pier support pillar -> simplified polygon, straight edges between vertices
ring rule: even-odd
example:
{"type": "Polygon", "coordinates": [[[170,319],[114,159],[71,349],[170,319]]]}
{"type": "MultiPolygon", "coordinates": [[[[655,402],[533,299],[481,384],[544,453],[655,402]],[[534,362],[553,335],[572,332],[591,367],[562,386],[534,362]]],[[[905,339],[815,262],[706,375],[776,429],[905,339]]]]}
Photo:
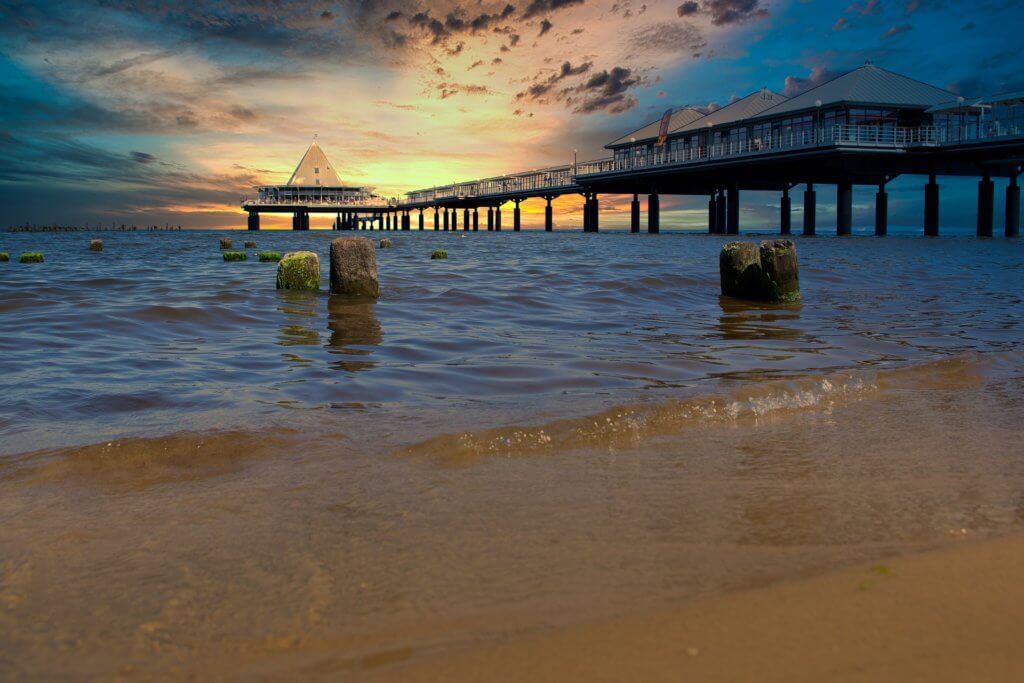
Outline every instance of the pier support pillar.
{"type": "Polygon", "coordinates": [[[631,213],[630,232],[635,234],[640,232],[640,204],[638,194],[634,193],[631,203],[631,213]]]}
{"type": "Polygon", "coordinates": [[[728,187],[727,225],[727,234],[734,235],[739,235],[739,188],[735,183],[728,187]]]}
{"type": "Polygon", "coordinates": [[[495,207],[495,223],[494,227],[495,231],[501,231],[501,206],[499,205],[495,207]]]}
{"type": "Polygon", "coordinates": [[[458,209],[452,209],[451,216],[451,229],[454,231],[458,230],[458,209]]]}
{"type": "Polygon", "coordinates": [[[468,207],[464,209],[463,222],[463,230],[467,231],[471,230],[470,215],[470,210],[468,207]]]}
{"type": "Polygon", "coordinates": [[[814,236],[816,231],[816,193],[814,189],[813,183],[808,183],[804,195],[803,228],[803,235],[808,236],[814,236]]]}
{"type": "Polygon", "coordinates": [[[1005,216],[1005,237],[1017,237],[1020,233],[1021,218],[1020,191],[1017,172],[1010,175],[1009,184],[1006,189],[1005,216]]]}
{"type": "Polygon", "coordinates": [[[391,222],[392,218],[391,216],[391,212],[386,212],[385,216],[384,231],[391,231],[391,222]]]}
{"type": "Polygon", "coordinates": [[[590,224],[590,232],[595,233],[599,232],[599,201],[598,196],[596,193],[591,196],[590,217],[591,215],[590,224]]]}
{"type": "Polygon", "coordinates": [[[836,233],[840,236],[849,236],[852,232],[852,184],[846,180],[837,184],[837,193],[836,208],[837,214],[836,233]]]}
{"type": "Polygon", "coordinates": [[[658,193],[653,193],[648,196],[648,234],[658,234],[660,231],[660,202],[658,193]]]}
{"type": "Polygon", "coordinates": [[[582,229],[584,233],[590,233],[590,195],[585,193],[584,195],[584,203],[582,209],[582,219],[583,225],[582,229]]]}
{"type": "Polygon", "coordinates": [[[260,230],[260,221],[258,212],[253,211],[248,213],[248,230],[255,231],[260,230]]]}
{"type": "Polygon", "coordinates": [[[716,193],[712,192],[709,199],[708,206],[708,230],[709,234],[718,234],[718,229],[717,219],[718,213],[718,209],[716,193]]]}
{"type": "Polygon", "coordinates": [[[474,207],[472,217],[472,231],[479,231],[479,218],[478,207],[474,207]]]}
{"type": "Polygon", "coordinates": [[[406,232],[411,230],[411,215],[409,211],[406,211],[404,217],[404,223],[403,228],[406,232]]]}
{"type": "Polygon", "coordinates": [[[938,236],[939,232],[939,186],[936,181],[936,175],[933,173],[929,175],[929,182],[925,185],[924,192],[924,234],[927,236],[938,236]]]}
{"type": "Polygon", "coordinates": [[[545,232],[553,232],[553,218],[552,197],[545,197],[546,201],[545,212],[545,232]]]}
{"type": "Polygon", "coordinates": [[[993,233],[994,203],[994,185],[988,172],[986,172],[983,176],[978,185],[977,233],[978,237],[991,237],[993,233]]]}
{"type": "Polygon", "coordinates": [[[716,223],[718,234],[727,234],[728,198],[725,189],[719,189],[716,205],[716,223]]]}
{"type": "Polygon", "coordinates": [[[513,231],[517,232],[521,230],[521,219],[520,200],[514,200],[513,221],[513,231]]]}
{"type": "Polygon", "coordinates": [[[789,189],[788,187],[783,190],[783,195],[780,202],[780,235],[790,235],[792,231],[792,227],[791,220],[792,216],[791,211],[791,198],[789,195],[789,189]]]}
{"type": "Polygon", "coordinates": [[[424,209],[420,207],[419,211],[418,222],[418,227],[419,231],[424,231],[424,209]]]}
{"type": "Polygon", "coordinates": [[[434,231],[438,231],[440,229],[439,220],[439,209],[435,205],[434,209],[433,222],[433,227],[434,231]]]}
{"type": "Polygon", "coordinates": [[[876,193],[875,216],[875,230],[874,232],[876,236],[885,236],[887,233],[888,211],[888,197],[884,182],[881,182],[876,193]]]}
{"type": "Polygon", "coordinates": [[[487,231],[493,231],[494,227],[493,212],[493,207],[488,206],[487,215],[487,231]]]}
{"type": "Polygon", "coordinates": [[[443,230],[448,232],[449,228],[449,223],[450,219],[449,214],[449,210],[445,207],[443,214],[443,230]]]}

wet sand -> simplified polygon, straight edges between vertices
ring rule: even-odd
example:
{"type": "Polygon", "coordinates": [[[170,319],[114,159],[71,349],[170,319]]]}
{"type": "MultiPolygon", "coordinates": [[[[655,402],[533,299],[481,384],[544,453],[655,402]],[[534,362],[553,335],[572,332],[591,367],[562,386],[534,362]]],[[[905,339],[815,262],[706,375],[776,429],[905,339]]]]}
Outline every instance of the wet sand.
{"type": "Polygon", "coordinates": [[[1024,581],[1024,536],[1017,535],[871,563],[818,577],[741,592],[679,608],[642,613],[519,638],[423,660],[411,666],[392,666],[365,678],[370,681],[683,681],[951,681],[1020,681],[1024,676],[1024,581]]]}

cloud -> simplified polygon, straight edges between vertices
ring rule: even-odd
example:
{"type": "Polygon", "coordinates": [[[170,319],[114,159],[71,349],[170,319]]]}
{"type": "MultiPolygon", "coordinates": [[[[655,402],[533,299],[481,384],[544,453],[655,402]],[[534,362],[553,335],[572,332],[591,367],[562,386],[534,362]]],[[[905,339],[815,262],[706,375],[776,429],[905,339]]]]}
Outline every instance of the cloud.
{"type": "Polygon", "coordinates": [[[704,48],[707,44],[698,28],[688,22],[659,22],[634,31],[630,37],[629,42],[630,46],[639,53],[654,52],[661,54],[690,53],[704,48]]]}
{"type": "Polygon", "coordinates": [[[605,70],[590,77],[587,81],[571,90],[572,95],[567,98],[567,104],[572,107],[574,113],[588,114],[603,110],[613,114],[622,113],[638,105],[636,98],[628,94],[628,89],[641,83],[641,79],[633,74],[629,68],[615,67],[610,70],[605,70]]]}
{"type": "Polygon", "coordinates": [[[882,9],[879,0],[867,0],[863,3],[855,2],[848,7],[846,11],[849,13],[853,13],[865,16],[881,13],[882,9]]]}
{"type": "Polygon", "coordinates": [[[544,19],[540,24],[540,31],[538,37],[544,35],[552,29],[553,25],[548,19],[544,19]]]}
{"type": "Polygon", "coordinates": [[[895,25],[889,28],[886,32],[882,34],[881,39],[886,40],[900,34],[911,30],[912,26],[909,24],[903,24],[901,25],[895,25]]]}
{"type": "Polygon", "coordinates": [[[677,9],[677,13],[679,17],[696,16],[700,11],[700,6],[698,2],[691,0],[680,4],[677,9]]]}
{"type": "Polygon", "coordinates": [[[132,159],[138,163],[147,164],[156,161],[156,157],[154,155],[143,152],[133,151],[129,154],[131,154],[132,159]]]}
{"type": "Polygon", "coordinates": [[[832,29],[833,31],[838,32],[844,30],[849,27],[849,21],[845,17],[841,17],[833,24],[832,29]]]}
{"type": "Polygon", "coordinates": [[[818,66],[813,68],[808,77],[804,78],[789,75],[785,79],[785,83],[783,94],[789,98],[794,97],[835,78],[842,74],[839,72],[818,66]]]}
{"type": "Polygon", "coordinates": [[[545,14],[550,14],[569,7],[583,4],[585,0],[532,0],[523,12],[523,19],[530,19],[545,14]]]}
{"type": "Polygon", "coordinates": [[[763,18],[768,16],[768,10],[760,5],[760,0],[704,0],[705,11],[709,13],[713,24],[718,26],[743,23],[750,20],[763,18]]]}

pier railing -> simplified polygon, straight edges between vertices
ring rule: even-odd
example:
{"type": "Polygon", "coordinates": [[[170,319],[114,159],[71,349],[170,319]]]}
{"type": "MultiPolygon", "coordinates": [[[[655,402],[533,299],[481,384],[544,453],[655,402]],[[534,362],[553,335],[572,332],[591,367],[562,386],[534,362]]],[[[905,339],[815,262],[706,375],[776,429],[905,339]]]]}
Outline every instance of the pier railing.
{"type": "Polygon", "coordinates": [[[304,198],[293,196],[283,196],[285,197],[249,198],[244,198],[242,202],[243,208],[247,206],[305,206],[349,208],[354,207],[381,208],[396,207],[399,203],[398,198],[385,198],[381,197],[367,198],[304,198]]]}
{"type": "Polygon", "coordinates": [[[408,193],[404,203],[416,204],[442,200],[462,199],[540,191],[562,191],[576,188],[572,165],[565,165],[501,176],[476,181],[446,185],[408,193]]]}

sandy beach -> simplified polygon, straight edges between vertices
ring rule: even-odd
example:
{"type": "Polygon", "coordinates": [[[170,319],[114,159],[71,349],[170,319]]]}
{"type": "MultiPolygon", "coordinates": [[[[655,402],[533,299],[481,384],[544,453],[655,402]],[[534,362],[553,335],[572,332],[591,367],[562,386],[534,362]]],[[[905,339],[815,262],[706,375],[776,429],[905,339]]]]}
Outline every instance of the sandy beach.
{"type": "Polygon", "coordinates": [[[950,548],[885,560],[815,577],[727,595],[712,600],[483,645],[404,666],[387,665],[366,680],[379,681],[567,681],[1019,681],[1024,675],[1024,652],[1019,645],[1024,621],[1024,535],[962,544],[950,548]]]}

